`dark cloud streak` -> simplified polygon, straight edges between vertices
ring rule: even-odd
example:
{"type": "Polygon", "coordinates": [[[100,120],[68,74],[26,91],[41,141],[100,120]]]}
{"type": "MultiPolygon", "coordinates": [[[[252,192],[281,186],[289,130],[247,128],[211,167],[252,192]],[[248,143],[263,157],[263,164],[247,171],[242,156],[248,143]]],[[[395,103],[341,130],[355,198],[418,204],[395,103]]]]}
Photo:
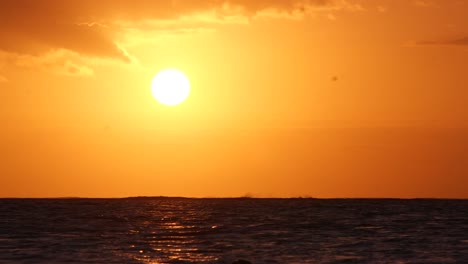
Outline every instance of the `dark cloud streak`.
{"type": "Polygon", "coordinates": [[[452,42],[448,42],[448,44],[459,45],[468,45],[468,36],[466,37],[465,37],[451,41],[452,42]]]}
{"type": "Polygon", "coordinates": [[[468,35],[467,37],[463,37],[455,39],[450,40],[438,41],[425,41],[419,42],[416,44],[423,45],[438,45],[442,46],[446,45],[463,46],[468,46],[468,35]]]}

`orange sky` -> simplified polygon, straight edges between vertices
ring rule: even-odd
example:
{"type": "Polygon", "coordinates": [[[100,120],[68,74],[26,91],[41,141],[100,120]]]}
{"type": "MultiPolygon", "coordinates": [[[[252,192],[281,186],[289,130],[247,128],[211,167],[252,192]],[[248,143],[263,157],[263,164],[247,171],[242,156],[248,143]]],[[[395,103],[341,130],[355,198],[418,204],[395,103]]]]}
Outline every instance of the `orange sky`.
{"type": "Polygon", "coordinates": [[[312,196],[317,197],[468,197],[468,0],[262,0],[258,1],[238,0],[151,1],[147,0],[43,0],[3,0],[0,12],[0,123],[0,197],[54,197],[61,196],[112,197],[147,195],[211,197],[252,195],[262,197],[312,196]],[[164,68],[178,68],[190,78],[192,89],[189,99],[179,106],[169,107],[158,104],[151,95],[150,86],[153,76],[164,68]]]}

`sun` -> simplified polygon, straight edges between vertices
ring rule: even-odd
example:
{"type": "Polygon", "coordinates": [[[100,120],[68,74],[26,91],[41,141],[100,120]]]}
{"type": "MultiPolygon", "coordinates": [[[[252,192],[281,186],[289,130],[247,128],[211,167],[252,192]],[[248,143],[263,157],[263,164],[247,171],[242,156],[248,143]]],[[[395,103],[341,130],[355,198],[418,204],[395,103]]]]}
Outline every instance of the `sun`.
{"type": "Polygon", "coordinates": [[[165,69],[167,70],[160,71],[154,78],[151,86],[152,94],[156,100],[162,104],[169,106],[174,106],[180,104],[186,100],[190,93],[190,84],[188,79],[184,73],[178,70],[174,69],[165,69]]]}

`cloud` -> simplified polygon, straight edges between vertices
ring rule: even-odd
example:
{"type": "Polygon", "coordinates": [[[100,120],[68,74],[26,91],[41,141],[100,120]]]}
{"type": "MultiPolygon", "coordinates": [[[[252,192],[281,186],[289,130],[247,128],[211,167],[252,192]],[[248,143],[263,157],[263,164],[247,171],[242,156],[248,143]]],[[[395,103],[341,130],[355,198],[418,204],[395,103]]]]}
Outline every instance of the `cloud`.
{"type": "Polygon", "coordinates": [[[195,0],[191,1],[183,0],[66,0],[2,0],[0,14],[0,50],[17,56],[17,65],[47,65],[48,69],[64,68],[60,72],[69,75],[92,75],[92,68],[65,58],[65,54],[76,54],[84,58],[98,58],[128,63],[134,60],[124,47],[135,40],[133,33],[137,35],[137,39],[154,38],[154,33],[171,32],[180,34],[210,30],[217,24],[247,24],[252,19],[259,18],[266,19],[300,19],[315,12],[326,12],[329,17],[334,17],[331,11],[347,10],[351,11],[364,10],[361,6],[348,0],[195,0]],[[61,56],[50,56],[58,50],[61,56]],[[53,58],[58,61],[48,64],[53,58]],[[32,61],[24,64],[26,58],[32,61]]]}
{"type": "MultiPolygon", "coordinates": [[[[114,58],[126,61],[128,59],[125,54],[112,39],[111,33],[105,28],[96,24],[84,25],[72,20],[68,21],[59,17],[52,19],[47,18],[47,12],[38,16],[34,13],[29,14],[26,12],[23,16],[14,16],[2,14],[5,10],[0,13],[0,29],[2,33],[0,36],[0,49],[5,51],[14,53],[35,55],[43,53],[52,49],[65,49],[77,52],[86,56],[94,56],[114,58]]],[[[15,12],[13,9],[9,11],[15,12]]]]}
{"type": "Polygon", "coordinates": [[[426,0],[413,0],[413,5],[421,7],[435,7],[436,5],[434,1],[426,0]]]}
{"type": "Polygon", "coordinates": [[[384,13],[388,11],[388,7],[384,6],[379,6],[381,5],[377,6],[377,11],[381,13],[384,13]]]}
{"type": "Polygon", "coordinates": [[[467,36],[465,37],[464,37],[457,39],[447,42],[446,42],[447,44],[456,45],[468,45],[468,36],[467,36]]]}
{"type": "Polygon", "coordinates": [[[34,68],[55,74],[71,76],[90,76],[94,74],[93,69],[88,66],[86,61],[77,54],[66,50],[61,49],[48,52],[40,56],[25,54],[20,55],[16,54],[0,53],[0,59],[8,62],[11,64],[19,67],[34,68]]]}
{"type": "Polygon", "coordinates": [[[425,41],[419,42],[416,44],[423,45],[441,45],[441,46],[445,45],[464,46],[468,46],[468,36],[463,37],[449,40],[435,41],[425,41]]]}

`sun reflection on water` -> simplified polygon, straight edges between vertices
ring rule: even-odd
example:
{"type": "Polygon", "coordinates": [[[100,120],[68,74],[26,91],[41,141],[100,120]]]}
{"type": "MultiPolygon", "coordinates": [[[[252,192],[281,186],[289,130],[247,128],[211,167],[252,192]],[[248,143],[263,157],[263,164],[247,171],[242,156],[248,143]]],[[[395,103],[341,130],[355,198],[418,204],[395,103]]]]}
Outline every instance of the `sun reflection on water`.
{"type": "Polygon", "coordinates": [[[152,221],[148,221],[147,216],[145,221],[141,221],[141,226],[134,226],[128,230],[127,234],[135,238],[134,243],[130,245],[133,253],[129,256],[132,260],[143,263],[154,264],[162,264],[171,263],[175,261],[194,263],[212,263],[220,259],[206,250],[202,250],[199,245],[206,243],[199,234],[211,232],[219,227],[212,225],[206,225],[203,220],[203,216],[200,212],[190,211],[185,214],[170,212],[165,212],[162,210],[152,211],[152,221]],[[167,214],[161,215],[163,213],[167,214]]]}

